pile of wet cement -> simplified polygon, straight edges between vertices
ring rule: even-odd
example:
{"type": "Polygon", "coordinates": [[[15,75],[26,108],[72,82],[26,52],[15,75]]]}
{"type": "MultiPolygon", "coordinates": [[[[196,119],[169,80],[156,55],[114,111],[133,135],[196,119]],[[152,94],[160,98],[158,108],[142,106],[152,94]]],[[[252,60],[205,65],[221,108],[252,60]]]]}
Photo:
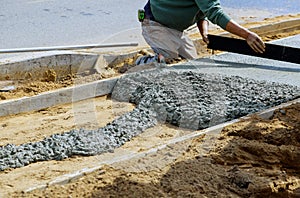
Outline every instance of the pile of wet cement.
{"type": "Polygon", "coordinates": [[[121,146],[135,136],[141,133],[146,129],[155,125],[159,122],[164,122],[185,128],[196,129],[201,129],[243,116],[252,113],[286,102],[299,97],[300,93],[300,89],[296,87],[288,85],[258,81],[237,77],[204,74],[190,71],[179,71],[167,69],[161,69],[155,71],[131,74],[120,79],[115,87],[112,95],[113,99],[132,102],[137,105],[134,110],[118,118],[104,127],[97,130],[87,130],[83,129],[70,131],[62,134],[55,134],[39,142],[23,144],[18,146],[10,144],[0,148],[0,170],[21,167],[37,161],[52,160],[60,160],[75,155],[94,155],[106,152],[111,152],[116,148],[121,146]]]}

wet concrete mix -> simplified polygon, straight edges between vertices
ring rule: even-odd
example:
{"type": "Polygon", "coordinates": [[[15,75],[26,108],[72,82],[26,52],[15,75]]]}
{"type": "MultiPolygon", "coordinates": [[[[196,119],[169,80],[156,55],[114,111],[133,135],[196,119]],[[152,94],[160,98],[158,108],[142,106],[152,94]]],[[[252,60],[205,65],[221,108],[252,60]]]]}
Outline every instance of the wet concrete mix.
{"type": "Polygon", "coordinates": [[[61,160],[69,157],[73,155],[95,155],[107,152],[111,152],[148,128],[155,126],[159,122],[168,123],[179,127],[188,128],[192,130],[202,129],[269,108],[300,97],[300,88],[289,85],[243,78],[236,76],[229,76],[205,74],[196,71],[178,70],[164,68],[151,71],[146,71],[123,76],[116,85],[111,97],[115,100],[131,102],[136,104],[136,108],[132,111],[121,116],[104,127],[97,130],[76,129],[60,134],[55,134],[48,137],[41,141],[19,145],[10,144],[0,147],[0,170],[22,167],[34,162],[49,160],[61,160]]]}

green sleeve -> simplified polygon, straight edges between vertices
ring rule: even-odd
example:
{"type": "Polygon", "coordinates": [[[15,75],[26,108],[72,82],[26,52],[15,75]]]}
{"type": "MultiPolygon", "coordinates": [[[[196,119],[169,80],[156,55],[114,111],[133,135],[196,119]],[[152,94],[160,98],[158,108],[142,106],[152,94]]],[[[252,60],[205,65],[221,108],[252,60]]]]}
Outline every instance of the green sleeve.
{"type": "Polygon", "coordinates": [[[196,3],[199,8],[203,13],[205,17],[207,17],[208,20],[215,24],[219,25],[221,28],[226,29],[226,27],[231,18],[224,12],[220,5],[220,4],[219,0],[196,0],[196,3]]]}

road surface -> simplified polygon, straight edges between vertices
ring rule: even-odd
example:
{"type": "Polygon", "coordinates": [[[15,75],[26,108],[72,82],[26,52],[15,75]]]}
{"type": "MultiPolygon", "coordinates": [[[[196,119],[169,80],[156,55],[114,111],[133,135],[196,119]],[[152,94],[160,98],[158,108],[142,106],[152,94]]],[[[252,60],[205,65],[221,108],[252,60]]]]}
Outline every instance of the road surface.
{"type": "MultiPolygon", "coordinates": [[[[131,42],[137,39],[136,30],[140,30],[140,25],[136,18],[136,14],[138,9],[143,7],[146,0],[114,0],[110,1],[104,0],[86,0],[82,1],[76,0],[12,0],[2,0],[0,12],[0,49],[12,48],[37,47],[64,45],[74,45],[110,42],[131,42]]],[[[259,15],[265,17],[290,13],[300,13],[300,0],[286,0],[283,5],[282,2],[277,0],[256,0],[252,1],[246,0],[221,0],[224,9],[228,11],[230,15],[247,15],[255,17],[259,15]]]]}

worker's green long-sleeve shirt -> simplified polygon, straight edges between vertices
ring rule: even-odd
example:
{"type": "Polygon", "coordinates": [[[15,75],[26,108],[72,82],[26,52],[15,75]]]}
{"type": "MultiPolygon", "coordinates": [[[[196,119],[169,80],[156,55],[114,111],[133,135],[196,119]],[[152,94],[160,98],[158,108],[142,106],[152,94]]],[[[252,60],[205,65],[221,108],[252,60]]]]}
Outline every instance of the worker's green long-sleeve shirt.
{"type": "Polygon", "coordinates": [[[220,5],[219,0],[150,0],[151,8],[154,17],[156,21],[166,26],[177,30],[182,31],[186,29],[190,26],[196,23],[201,19],[204,19],[205,17],[213,23],[218,25],[224,29],[229,21],[231,17],[224,13],[220,5]]]}

